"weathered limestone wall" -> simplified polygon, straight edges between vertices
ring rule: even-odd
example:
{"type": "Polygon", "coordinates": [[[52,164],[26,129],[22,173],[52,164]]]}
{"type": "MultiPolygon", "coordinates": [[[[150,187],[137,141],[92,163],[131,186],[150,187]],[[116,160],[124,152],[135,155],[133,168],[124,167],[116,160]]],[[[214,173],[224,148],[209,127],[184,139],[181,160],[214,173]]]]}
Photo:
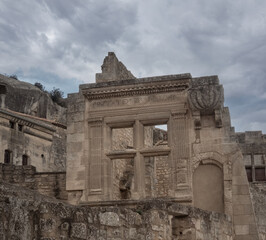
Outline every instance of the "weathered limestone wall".
{"type": "Polygon", "coordinates": [[[42,173],[36,173],[36,168],[32,166],[19,166],[3,164],[0,164],[0,180],[11,183],[18,186],[24,187],[28,189],[36,190],[41,194],[63,200],[67,200],[66,183],[66,176],[65,172],[56,172],[50,173],[52,172],[42,173]]]}
{"type": "Polygon", "coordinates": [[[79,200],[85,187],[88,183],[87,175],[85,171],[87,164],[84,158],[84,152],[88,151],[87,147],[89,147],[85,145],[85,131],[88,131],[84,122],[85,120],[85,104],[84,97],[80,94],[69,94],[68,97],[67,123],[67,169],[66,167],[67,180],[66,187],[69,192],[69,201],[72,202],[72,199],[77,199],[79,200]]]}
{"type": "Polygon", "coordinates": [[[266,179],[266,134],[262,134],[262,132],[260,131],[249,131],[241,133],[236,133],[236,140],[241,149],[244,158],[244,162],[248,178],[250,182],[264,181],[265,183],[266,179]]]}
{"type": "Polygon", "coordinates": [[[0,138],[1,142],[0,149],[0,163],[4,163],[5,150],[11,151],[10,162],[13,164],[18,165],[22,165],[22,156],[27,154],[28,160],[28,164],[35,166],[38,172],[65,171],[66,163],[66,130],[63,128],[49,124],[40,123],[40,120],[34,124],[34,120],[27,121],[28,118],[24,116],[23,117],[11,112],[2,110],[0,116],[0,130],[1,134],[0,138]],[[10,128],[10,122],[13,122],[14,128],[10,128]],[[20,131],[19,126],[23,127],[20,131]]]}
{"type": "Polygon", "coordinates": [[[118,240],[127,239],[158,239],[169,240],[173,239],[200,240],[233,240],[232,224],[229,218],[221,214],[213,213],[208,213],[201,210],[183,206],[166,201],[147,201],[137,203],[135,202],[128,206],[100,206],[96,207],[84,206],[72,206],[44,196],[32,191],[2,183],[0,186],[0,239],[4,240],[15,239],[26,240],[31,239],[50,240],[61,239],[82,240],[80,239],[95,240],[114,239],[118,240]]]}
{"type": "Polygon", "coordinates": [[[266,238],[266,206],[265,208],[266,202],[266,183],[264,182],[257,182],[255,183],[250,183],[250,190],[254,207],[257,224],[260,240],[265,240],[266,238]]]}
{"type": "MultiPolygon", "coordinates": [[[[221,179],[223,183],[222,188],[208,187],[205,185],[200,188],[197,185],[197,181],[194,181],[193,188],[193,196],[195,199],[196,193],[201,193],[200,200],[201,206],[195,204],[199,198],[194,200],[194,205],[203,209],[217,211],[216,207],[219,202],[210,197],[212,193],[217,197],[221,192],[223,197],[220,202],[220,210],[231,216],[233,221],[234,226],[235,240],[240,240],[244,239],[253,240],[258,240],[258,231],[256,225],[255,216],[252,203],[242,155],[239,147],[235,141],[234,133],[230,123],[230,119],[229,110],[223,106],[223,90],[216,76],[211,77],[204,77],[192,80],[192,87],[190,95],[190,101],[192,109],[192,114],[194,121],[195,132],[191,132],[191,136],[195,139],[192,145],[192,172],[191,176],[194,178],[198,166],[202,167],[214,165],[220,169],[222,173],[221,179]]],[[[201,176],[211,181],[213,172],[212,171],[201,176]]]]}

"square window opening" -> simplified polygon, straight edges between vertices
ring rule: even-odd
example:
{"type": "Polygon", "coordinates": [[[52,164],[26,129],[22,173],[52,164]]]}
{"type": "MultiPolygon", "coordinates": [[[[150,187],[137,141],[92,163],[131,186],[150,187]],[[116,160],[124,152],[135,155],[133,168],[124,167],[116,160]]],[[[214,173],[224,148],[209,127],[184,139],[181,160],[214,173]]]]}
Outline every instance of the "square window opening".
{"type": "Polygon", "coordinates": [[[112,150],[122,150],[133,149],[133,127],[127,127],[123,128],[112,128],[112,150]]]}
{"type": "Polygon", "coordinates": [[[153,124],[155,125],[150,125],[144,126],[144,146],[147,147],[163,147],[168,146],[168,137],[167,124],[153,124]]]}
{"type": "Polygon", "coordinates": [[[11,121],[9,121],[9,125],[11,129],[15,129],[15,122],[11,121]]]}
{"type": "Polygon", "coordinates": [[[22,132],[23,130],[23,125],[19,124],[18,125],[18,130],[22,132]]]}

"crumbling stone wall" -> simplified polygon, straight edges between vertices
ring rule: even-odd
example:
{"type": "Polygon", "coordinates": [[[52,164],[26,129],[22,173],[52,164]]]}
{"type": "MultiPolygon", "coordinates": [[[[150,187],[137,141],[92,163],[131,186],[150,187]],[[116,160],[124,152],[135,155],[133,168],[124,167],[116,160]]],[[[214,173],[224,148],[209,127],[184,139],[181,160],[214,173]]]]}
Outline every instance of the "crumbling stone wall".
{"type": "Polygon", "coordinates": [[[0,162],[4,164],[4,159],[5,151],[7,150],[11,152],[10,163],[16,165],[22,165],[22,156],[27,154],[28,160],[28,164],[35,166],[38,172],[42,172],[51,171],[49,172],[65,171],[66,165],[66,131],[65,126],[54,126],[51,122],[47,122],[31,118],[27,115],[23,115],[6,110],[0,109],[0,130],[1,134],[0,138],[1,142],[0,151],[0,162]],[[11,127],[11,123],[14,125],[11,127]]]}
{"type": "Polygon", "coordinates": [[[101,67],[102,69],[102,73],[97,73],[96,76],[96,82],[100,82],[111,81],[129,79],[133,79],[135,78],[132,73],[128,70],[127,69],[122,62],[119,61],[114,53],[115,52],[110,52],[109,51],[108,56],[105,57],[103,64],[101,67]]]}
{"type": "Polygon", "coordinates": [[[15,239],[23,240],[34,239],[46,240],[65,239],[78,240],[85,239],[89,240],[112,239],[120,240],[125,239],[137,239],[142,240],[151,239],[172,240],[170,239],[203,240],[232,240],[232,224],[229,218],[222,214],[206,212],[191,207],[187,207],[168,201],[146,201],[134,202],[127,206],[121,206],[122,202],[116,202],[116,206],[73,206],[44,196],[35,192],[14,186],[14,185],[0,183],[0,239],[6,240],[15,239]]]}
{"type": "Polygon", "coordinates": [[[250,183],[250,190],[252,198],[257,224],[260,240],[265,240],[266,238],[266,209],[265,205],[266,201],[266,186],[265,182],[257,182],[255,183],[250,183]]]}
{"type": "Polygon", "coordinates": [[[36,168],[32,166],[18,166],[6,164],[0,164],[0,180],[14,184],[23,187],[34,190],[36,190],[41,194],[63,200],[67,200],[66,183],[66,176],[65,172],[56,172],[50,173],[52,172],[42,173],[36,173],[36,168]]]}
{"type": "Polygon", "coordinates": [[[169,192],[170,178],[170,169],[168,163],[168,156],[157,156],[159,157],[155,157],[156,165],[156,180],[155,184],[156,194],[157,197],[166,197],[169,195],[168,190],[169,192]]]}

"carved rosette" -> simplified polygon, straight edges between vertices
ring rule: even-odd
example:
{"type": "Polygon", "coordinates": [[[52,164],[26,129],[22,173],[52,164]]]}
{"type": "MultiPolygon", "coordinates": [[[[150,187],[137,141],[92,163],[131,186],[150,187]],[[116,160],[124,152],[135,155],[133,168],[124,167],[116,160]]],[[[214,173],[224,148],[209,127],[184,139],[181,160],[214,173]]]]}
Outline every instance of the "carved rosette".
{"type": "Polygon", "coordinates": [[[201,115],[207,115],[214,114],[215,116],[216,127],[222,127],[222,113],[221,108],[222,110],[224,100],[223,89],[222,85],[219,85],[218,78],[213,79],[206,79],[205,81],[201,81],[197,82],[198,79],[192,79],[192,86],[189,90],[189,100],[190,106],[192,110],[192,114],[194,118],[195,124],[195,129],[201,129],[201,115]]]}

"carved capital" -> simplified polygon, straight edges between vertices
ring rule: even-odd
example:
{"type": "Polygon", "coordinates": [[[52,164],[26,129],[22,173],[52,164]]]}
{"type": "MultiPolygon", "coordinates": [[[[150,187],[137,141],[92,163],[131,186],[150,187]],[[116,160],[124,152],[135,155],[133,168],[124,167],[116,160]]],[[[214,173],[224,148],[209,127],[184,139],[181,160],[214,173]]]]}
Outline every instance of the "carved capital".
{"type": "Polygon", "coordinates": [[[224,96],[223,89],[222,85],[219,85],[219,81],[217,76],[211,76],[213,77],[198,78],[192,79],[192,86],[189,90],[189,101],[195,123],[195,129],[201,129],[201,116],[206,115],[215,114],[215,119],[216,127],[222,127],[222,113],[221,109],[223,108],[224,96]]]}
{"type": "Polygon", "coordinates": [[[214,112],[214,110],[220,110],[223,105],[224,96],[223,95],[223,87],[220,85],[204,85],[202,86],[198,86],[194,88],[191,88],[189,94],[189,100],[192,110],[201,112],[201,114],[209,114],[214,112]]]}

